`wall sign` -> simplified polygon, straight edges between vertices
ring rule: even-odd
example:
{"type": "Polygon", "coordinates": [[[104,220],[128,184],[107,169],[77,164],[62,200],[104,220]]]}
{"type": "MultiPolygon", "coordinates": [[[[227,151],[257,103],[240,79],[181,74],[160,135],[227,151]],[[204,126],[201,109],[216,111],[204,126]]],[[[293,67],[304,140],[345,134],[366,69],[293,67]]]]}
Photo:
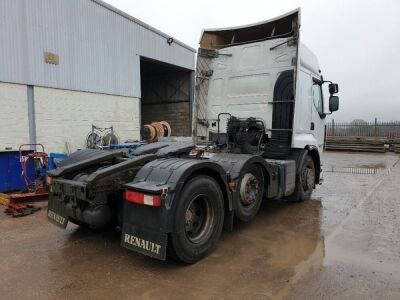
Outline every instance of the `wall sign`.
{"type": "Polygon", "coordinates": [[[44,57],[45,63],[50,64],[59,65],[59,56],[57,54],[49,52],[44,52],[44,57]]]}

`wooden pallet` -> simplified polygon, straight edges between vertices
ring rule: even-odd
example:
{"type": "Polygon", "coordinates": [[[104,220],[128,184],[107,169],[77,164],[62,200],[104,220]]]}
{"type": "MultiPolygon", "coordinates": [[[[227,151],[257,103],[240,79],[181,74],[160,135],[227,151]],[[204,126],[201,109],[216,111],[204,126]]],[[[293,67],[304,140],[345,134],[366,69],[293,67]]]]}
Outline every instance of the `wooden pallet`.
{"type": "Polygon", "coordinates": [[[390,150],[396,153],[400,153],[400,144],[393,144],[392,146],[392,150],[390,150]]]}

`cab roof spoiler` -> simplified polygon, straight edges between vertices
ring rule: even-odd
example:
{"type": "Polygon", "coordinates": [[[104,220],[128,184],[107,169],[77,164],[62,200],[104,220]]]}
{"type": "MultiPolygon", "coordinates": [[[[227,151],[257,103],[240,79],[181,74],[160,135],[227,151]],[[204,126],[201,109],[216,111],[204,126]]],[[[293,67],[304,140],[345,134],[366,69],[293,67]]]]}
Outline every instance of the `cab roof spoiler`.
{"type": "Polygon", "coordinates": [[[278,17],[268,20],[247,25],[214,29],[204,29],[202,32],[199,44],[201,49],[215,50],[238,45],[279,38],[298,36],[300,25],[300,8],[296,9],[278,17]]]}

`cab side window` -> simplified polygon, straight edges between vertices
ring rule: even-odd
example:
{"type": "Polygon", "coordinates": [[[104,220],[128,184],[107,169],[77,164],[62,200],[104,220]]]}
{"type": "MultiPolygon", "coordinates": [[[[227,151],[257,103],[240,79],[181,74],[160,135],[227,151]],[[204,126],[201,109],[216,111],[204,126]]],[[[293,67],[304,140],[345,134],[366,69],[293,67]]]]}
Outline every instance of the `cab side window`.
{"type": "Polygon", "coordinates": [[[312,94],[314,107],[315,107],[318,113],[323,113],[323,104],[322,91],[321,86],[317,83],[314,82],[312,86],[312,94]]]}

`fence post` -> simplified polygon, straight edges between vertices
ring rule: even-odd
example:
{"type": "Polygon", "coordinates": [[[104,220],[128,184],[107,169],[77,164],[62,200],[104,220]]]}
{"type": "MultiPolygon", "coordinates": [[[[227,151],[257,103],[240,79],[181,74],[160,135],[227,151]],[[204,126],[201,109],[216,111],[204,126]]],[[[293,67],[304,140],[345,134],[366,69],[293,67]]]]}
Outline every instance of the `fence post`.
{"type": "Polygon", "coordinates": [[[332,131],[331,135],[334,136],[335,136],[335,123],[333,118],[332,121],[332,131]]]}
{"type": "Polygon", "coordinates": [[[375,137],[377,137],[377,119],[375,116],[375,120],[374,133],[375,137]]]}

